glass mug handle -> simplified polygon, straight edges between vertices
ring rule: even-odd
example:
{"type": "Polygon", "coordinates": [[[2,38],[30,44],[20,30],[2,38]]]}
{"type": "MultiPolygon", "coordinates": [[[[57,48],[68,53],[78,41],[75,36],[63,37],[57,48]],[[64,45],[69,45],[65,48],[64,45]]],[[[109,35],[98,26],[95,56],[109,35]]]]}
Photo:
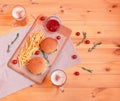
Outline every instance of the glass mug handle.
{"type": "Polygon", "coordinates": [[[60,90],[61,92],[64,92],[64,88],[63,85],[65,84],[67,78],[66,73],[63,70],[59,70],[59,69],[55,70],[51,73],[51,81],[54,85],[57,86],[58,90],[60,90]],[[59,83],[56,82],[58,81],[58,78],[60,81],[59,83]],[[61,77],[62,79],[60,79],[61,77]],[[61,80],[63,81],[61,82],[61,80]],[[61,83],[60,82],[61,82],[61,83]]]}
{"type": "Polygon", "coordinates": [[[59,86],[59,90],[62,92],[64,92],[64,87],[62,85],[60,88],[59,86]]]}

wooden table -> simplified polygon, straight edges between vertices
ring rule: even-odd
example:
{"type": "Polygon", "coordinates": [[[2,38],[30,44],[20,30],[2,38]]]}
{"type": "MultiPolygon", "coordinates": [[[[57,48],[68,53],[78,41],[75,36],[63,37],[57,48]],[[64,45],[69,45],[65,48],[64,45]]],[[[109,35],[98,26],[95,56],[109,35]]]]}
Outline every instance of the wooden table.
{"type": "Polygon", "coordinates": [[[14,21],[11,15],[11,10],[14,5],[20,5],[24,6],[27,12],[27,20],[28,18],[27,25],[28,25],[34,22],[34,17],[37,17],[39,14],[48,16],[54,14],[59,14],[62,20],[64,25],[72,29],[73,33],[72,32],[71,38],[75,47],[78,52],[82,62],[78,65],[65,70],[67,74],[68,78],[66,84],[64,85],[65,89],[64,93],[59,92],[57,88],[52,85],[48,77],[42,85],[34,85],[23,90],[19,91],[0,100],[1,101],[120,101],[120,0],[20,0],[18,3],[18,0],[0,0],[0,35],[4,35],[15,30],[24,27],[22,26],[14,26],[14,21]],[[90,40],[90,44],[86,44],[82,43],[81,45],[76,47],[76,44],[83,38],[82,33],[83,31],[87,32],[87,39],[90,40]],[[94,43],[99,42],[100,40],[103,44],[97,47],[92,52],[88,52],[88,48],[92,47],[94,43]],[[93,73],[90,73],[80,68],[83,67],[93,70],[93,73]],[[80,71],[80,75],[76,77],[73,73],[76,71],[80,71]],[[75,34],[78,30],[81,34],[80,36],[76,36],[75,34]]]}

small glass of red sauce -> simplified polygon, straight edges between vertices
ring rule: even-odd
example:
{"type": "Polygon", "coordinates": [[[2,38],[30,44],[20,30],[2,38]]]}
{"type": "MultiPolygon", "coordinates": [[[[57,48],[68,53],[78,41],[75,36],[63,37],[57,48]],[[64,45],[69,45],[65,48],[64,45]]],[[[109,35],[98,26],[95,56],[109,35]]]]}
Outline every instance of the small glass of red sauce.
{"type": "Polygon", "coordinates": [[[52,33],[57,32],[58,32],[58,31],[60,28],[61,24],[61,20],[56,16],[51,16],[49,17],[45,20],[45,21],[44,25],[46,30],[52,33]]]}

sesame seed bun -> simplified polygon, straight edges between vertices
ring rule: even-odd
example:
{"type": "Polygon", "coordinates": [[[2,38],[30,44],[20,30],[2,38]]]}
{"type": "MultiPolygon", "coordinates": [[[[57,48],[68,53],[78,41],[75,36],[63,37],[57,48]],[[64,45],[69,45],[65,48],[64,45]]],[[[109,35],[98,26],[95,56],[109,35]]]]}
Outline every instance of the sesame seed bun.
{"type": "Polygon", "coordinates": [[[30,60],[28,66],[27,64],[27,69],[32,73],[37,75],[38,74],[42,73],[45,69],[47,66],[46,60],[43,58],[39,57],[35,57],[30,60]]]}
{"type": "Polygon", "coordinates": [[[40,47],[43,52],[44,50],[44,52],[49,54],[50,53],[54,52],[57,48],[58,44],[57,40],[49,37],[47,38],[46,38],[40,43],[40,47]]]}

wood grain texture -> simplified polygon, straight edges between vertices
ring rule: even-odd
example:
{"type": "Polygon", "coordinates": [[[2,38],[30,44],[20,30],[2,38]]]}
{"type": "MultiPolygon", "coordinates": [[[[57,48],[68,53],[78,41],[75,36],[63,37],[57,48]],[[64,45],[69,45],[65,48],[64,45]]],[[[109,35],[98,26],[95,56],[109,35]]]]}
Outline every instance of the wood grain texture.
{"type": "Polygon", "coordinates": [[[55,14],[59,14],[64,25],[72,29],[72,33],[71,38],[75,47],[78,52],[81,59],[81,64],[77,65],[65,70],[66,74],[67,72],[68,79],[65,85],[64,84],[65,89],[64,93],[59,92],[58,88],[52,85],[50,81],[49,76],[42,85],[33,85],[23,90],[19,91],[0,100],[1,101],[28,101],[26,100],[33,101],[74,101],[107,101],[105,100],[114,101],[120,101],[120,44],[120,0],[94,0],[90,1],[86,0],[33,0],[20,0],[18,3],[18,0],[0,0],[0,36],[4,35],[15,30],[23,27],[24,26],[17,25],[11,15],[11,10],[14,5],[20,5],[24,6],[27,12],[27,25],[28,25],[34,22],[34,18],[36,18],[39,14],[47,16],[55,14]],[[87,32],[87,38],[92,42],[87,45],[83,43],[79,46],[76,47],[76,44],[83,38],[82,33],[83,31],[87,32]],[[94,50],[92,52],[88,52],[88,48],[92,47],[94,42],[98,42],[102,41],[103,44],[99,46],[94,50]],[[93,70],[93,73],[90,73],[80,68],[85,67],[93,70]],[[73,73],[78,70],[81,74],[78,76],[74,76],[73,73]],[[76,37],[75,32],[79,31],[82,35],[76,37]]]}

